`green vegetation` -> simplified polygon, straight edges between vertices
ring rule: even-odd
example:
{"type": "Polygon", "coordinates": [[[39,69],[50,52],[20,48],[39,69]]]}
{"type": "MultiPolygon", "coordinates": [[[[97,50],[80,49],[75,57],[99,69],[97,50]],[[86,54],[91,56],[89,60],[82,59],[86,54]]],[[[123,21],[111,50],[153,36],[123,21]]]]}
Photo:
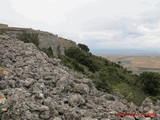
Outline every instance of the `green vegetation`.
{"type": "Polygon", "coordinates": [[[91,51],[90,50],[87,45],[83,44],[80,44],[79,42],[78,47],[87,52],[91,51]]]}
{"type": "Polygon", "coordinates": [[[82,73],[87,77],[91,78],[93,81],[97,89],[98,89],[105,92],[114,93],[117,91],[124,96],[124,98],[137,104],[141,104],[142,101],[149,95],[154,95],[154,99],[158,99],[155,95],[157,95],[157,93],[160,93],[159,88],[160,88],[159,84],[160,78],[157,76],[160,76],[159,74],[153,74],[146,75],[146,73],[142,74],[138,76],[129,71],[118,64],[112,62],[104,58],[96,56],[81,48],[80,49],[79,45],[76,47],[72,47],[65,50],[65,56],[61,56],[62,62],[63,64],[67,66],[71,69],[78,71],[82,73]]]}
{"type": "Polygon", "coordinates": [[[47,48],[45,48],[39,49],[42,51],[47,54],[49,58],[53,58],[54,56],[53,52],[51,47],[47,48]]]}
{"type": "Polygon", "coordinates": [[[84,66],[80,64],[75,60],[70,58],[67,56],[61,56],[61,61],[62,59],[63,64],[71,69],[84,73],[84,66]]]}
{"type": "Polygon", "coordinates": [[[18,39],[21,40],[26,43],[32,43],[36,45],[37,47],[39,44],[39,38],[37,33],[29,33],[24,31],[18,35],[18,39]]]}
{"type": "Polygon", "coordinates": [[[154,96],[158,95],[159,92],[160,94],[160,74],[151,72],[143,72],[145,73],[141,73],[139,78],[140,80],[140,82],[144,91],[148,94],[152,96],[154,96]]]}
{"type": "Polygon", "coordinates": [[[72,59],[73,59],[79,63],[87,67],[88,67],[89,70],[93,72],[98,71],[96,70],[100,70],[99,69],[97,65],[93,59],[91,54],[89,54],[86,52],[81,50],[77,47],[71,47],[71,48],[65,51],[65,55],[72,59]]]}

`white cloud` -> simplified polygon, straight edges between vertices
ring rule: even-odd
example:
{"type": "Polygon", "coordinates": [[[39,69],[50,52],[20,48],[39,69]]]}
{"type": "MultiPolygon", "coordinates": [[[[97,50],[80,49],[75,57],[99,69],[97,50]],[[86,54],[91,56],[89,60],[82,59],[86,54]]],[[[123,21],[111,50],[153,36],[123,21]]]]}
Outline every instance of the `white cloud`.
{"type": "Polygon", "coordinates": [[[25,17],[34,21],[40,21],[45,22],[49,24],[56,25],[56,24],[65,22],[66,18],[64,14],[69,11],[75,8],[88,3],[95,0],[80,1],[82,0],[10,0],[11,3],[12,1],[12,6],[16,12],[20,13],[21,14],[25,15],[25,17]]]}

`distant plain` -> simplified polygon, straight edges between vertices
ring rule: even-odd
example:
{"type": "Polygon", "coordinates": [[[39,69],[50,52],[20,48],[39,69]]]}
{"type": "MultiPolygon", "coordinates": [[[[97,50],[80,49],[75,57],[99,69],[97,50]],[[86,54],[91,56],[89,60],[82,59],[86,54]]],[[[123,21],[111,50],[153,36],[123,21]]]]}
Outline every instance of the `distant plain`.
{"type": "Polygon", "coordinates": [[[113,53],[109,54],[111,53],[107,53],[105,54],[97,54],[95,55],[101,56],[119,64],[125,68],[127,68],[127,70],[131,71],[136,74],[139,74],[146,71],[155,72],[156,72],[160,73],[160,53],[113,53]]]}

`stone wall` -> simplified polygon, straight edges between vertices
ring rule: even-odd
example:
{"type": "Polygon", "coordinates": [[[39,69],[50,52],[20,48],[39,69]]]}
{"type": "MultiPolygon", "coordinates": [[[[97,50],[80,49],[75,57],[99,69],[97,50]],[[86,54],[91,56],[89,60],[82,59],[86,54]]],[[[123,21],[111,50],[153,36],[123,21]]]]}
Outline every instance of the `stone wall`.
{"type": "Polygon", "coordinates": [[[64,50],[69,47],[72,46],[76,46],[76,43],[70,40],[65,39],[60,37],[57,36],[59,35],[55,35],[51,33],[43,31],[30,29],[22,28],[9,27],[6,29],[0,29],[0,34],[5,34],[13,38],[17,38],[17,36],[18,34],[23,32],[24,31],[30,33],[37,33],[39,37],[40,45],[39,43],[39,48],[47,48],[51,47],[53,52],[54,56],[57,57],[60,55],[64,55],[64,50]]]}
{"type": "Polygon", "coordinates": [[[3,28],[8,28],[8,25],[6,24],[1,24],[0,22],[0,29],[3,28]]]}

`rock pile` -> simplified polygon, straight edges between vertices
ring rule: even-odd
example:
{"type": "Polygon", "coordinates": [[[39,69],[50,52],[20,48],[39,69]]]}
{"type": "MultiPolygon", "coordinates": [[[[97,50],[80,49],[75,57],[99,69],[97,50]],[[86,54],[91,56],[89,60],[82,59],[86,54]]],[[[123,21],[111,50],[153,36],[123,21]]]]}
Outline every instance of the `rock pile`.
{"type": "Polygon", "coordinates": [[[153,118],[149,117],[141,117],[125,116],[123,117],[115,115],[119,112],[147,112],[151,108],[156,109],[157,115],[160,115],[160,107],[157,102],[157,106],[153,106],[153,104],[148,102],[149,100],[143,103],[143,106],[139,108],[132,103],[129,103],[110,94],[104,93],[97,90],[89,79],[78,77],[75,75],[70,73],[68,69],[60,64],[60,60],[56,59],[52,59],[48,58],[46,54],[39,51],[33,44],[29,43],[24,43],[16,39],[11,38],[7,36],[0,36],[0,101],[0,119],[3,120],[152,120],[160,120],[158,116],[153,118]]]}

